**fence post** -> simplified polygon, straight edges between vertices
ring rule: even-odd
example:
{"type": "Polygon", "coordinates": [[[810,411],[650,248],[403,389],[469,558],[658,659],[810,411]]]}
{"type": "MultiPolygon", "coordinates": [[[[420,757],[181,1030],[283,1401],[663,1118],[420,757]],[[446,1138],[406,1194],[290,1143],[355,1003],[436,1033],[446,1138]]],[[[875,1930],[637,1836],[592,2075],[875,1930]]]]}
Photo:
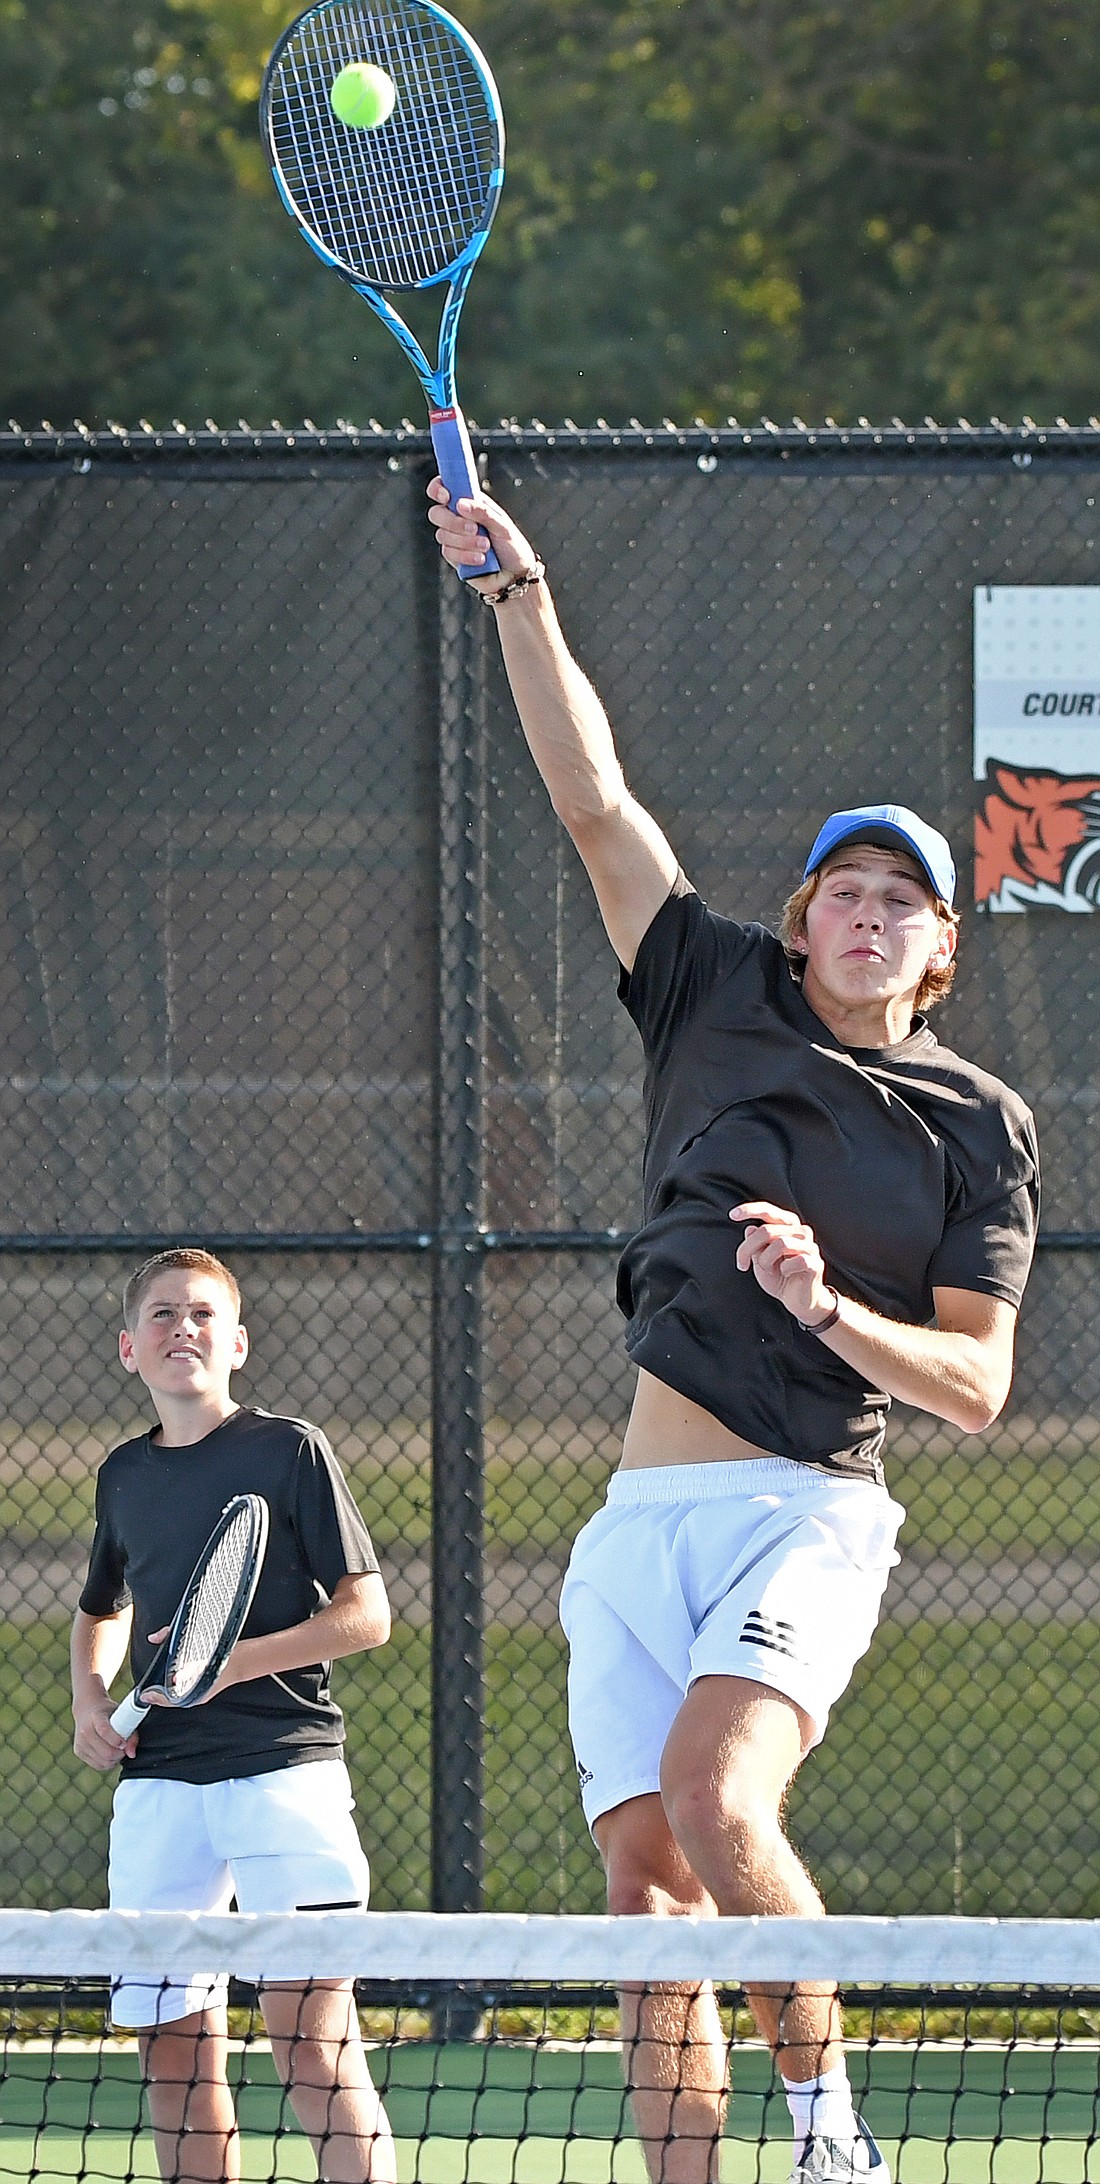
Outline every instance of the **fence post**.
{"type": "Polygon", "coordinates": [[[435,1248],[433,1274],[432,1445],[432,1907],[443,1912],[480,1909],[483,1865],[482,1760],[484,1707],[482,1589],[484,1491],[481,1361],[483,1183],[484,917],[486,859],[484,633],[476,618],[485,612],[448,570],[442,570],[440,591],[438,778],[439,872],[435,1248]]]}

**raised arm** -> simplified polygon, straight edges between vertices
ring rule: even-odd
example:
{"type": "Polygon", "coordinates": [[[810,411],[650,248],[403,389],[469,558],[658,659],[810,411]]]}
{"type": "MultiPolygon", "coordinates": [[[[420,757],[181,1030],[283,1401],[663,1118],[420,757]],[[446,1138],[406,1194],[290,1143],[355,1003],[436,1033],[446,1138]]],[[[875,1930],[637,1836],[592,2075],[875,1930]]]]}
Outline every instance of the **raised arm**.
{"type": "MultiPolygon", "coordinates": [[[[505,665],[525,736],[556,813],[569,833],[588,871],[607,932],[619,960],[630,970],[640,941],[677,879],[678,862],[660,827],[627,788],[604,707],[566,645],[545,580],[494,608],[505,665]]],[[[537,558],[525,537],[504,510],[486,496],[459,503],[457,512],[450,510],[445,489],[437,479],[428,490],[441,550],[451,566],[469,565],[485,558],[477,543],[479,526],[491,538],[501,572],[472,583],[490,599],[514,577],[534,568],[537,558]]]]}

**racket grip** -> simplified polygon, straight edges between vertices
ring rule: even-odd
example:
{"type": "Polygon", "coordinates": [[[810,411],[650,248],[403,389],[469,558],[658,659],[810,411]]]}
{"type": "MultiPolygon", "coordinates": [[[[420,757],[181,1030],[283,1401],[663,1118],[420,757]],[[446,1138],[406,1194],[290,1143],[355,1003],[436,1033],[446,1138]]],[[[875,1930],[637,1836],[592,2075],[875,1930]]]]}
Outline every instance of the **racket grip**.
{"type": "MultiPolygon", "coordinates": [[[[476,465],[463,412],[456,406],[452,408],[430,410],[431,437],[441,479],[448,491],[451,507],[461,498],[476,495],[479,489],[476,465]]],[[[474,576],[491,574],[499,570],[500,564],[490,545],[484,563],[459,567],[457,573],[465,581],[474,576]]]]}
{"type": "Polygon", "coordinates": [[[110,1718],[110,1725],[117,1735],[123,1738],[129,1737],[144,1721],[148,1708],[137,1701],[132,1691],[114,1711],[110,1718]]]}

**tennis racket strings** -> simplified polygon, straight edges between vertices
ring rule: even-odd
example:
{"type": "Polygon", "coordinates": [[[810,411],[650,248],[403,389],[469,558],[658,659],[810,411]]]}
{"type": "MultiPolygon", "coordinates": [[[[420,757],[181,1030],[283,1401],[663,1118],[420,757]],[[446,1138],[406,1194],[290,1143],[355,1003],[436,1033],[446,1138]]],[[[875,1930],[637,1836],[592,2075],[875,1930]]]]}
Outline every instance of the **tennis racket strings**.
{"type": "Polygon", "coordinates": [[[324,251],[353,278],[384,289],[415,289],[449,277],[475,234],[490,221],[498,196],[503,152],[501,124],[474,60],[437,13],[412,1],[378,9],[336,5],[313,11],[300,19],[274,62],[267,89],[269,144],[288,196],[324,251]],[[397,88],[390,118],[374,129],[348,129],[334,116],[328,99],[332,83],[346,64],[366,61],[386,71],[397,88]]]}
{"type": "Polygon", "coordinates": [[[257,1521],[251,1497],[242,1497],[216,1538],[212,1552],[181,1602],[163,1681],[164,1695],[177,1704],[183,1702],[194,1690],[217,1657],[223,1664],[241,1629],[252,1591],[251,1580],[256,1547],[257,1521]]]}
{"type": "Polygon", "coordinates": [[[124,1738],[140,1727],[149,1709],[149,1693],[158,1692],[171,1706],[182,1707],[200,1703],[217,1680],[245,1624],[262,1571],[269,1532],[269,1511],[265,1497],[249,1492],[230,1500],[207,1542],[184,1591],[167,1637],[135,1687],[110,1715],[111,1727],[124,1738]]]}

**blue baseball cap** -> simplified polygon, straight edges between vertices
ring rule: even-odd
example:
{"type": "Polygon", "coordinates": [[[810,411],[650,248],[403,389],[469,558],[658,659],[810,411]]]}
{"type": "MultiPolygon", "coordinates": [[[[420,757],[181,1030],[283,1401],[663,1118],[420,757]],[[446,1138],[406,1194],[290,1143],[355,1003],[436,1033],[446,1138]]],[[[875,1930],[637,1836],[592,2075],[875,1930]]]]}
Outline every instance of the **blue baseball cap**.
{"type": "Polygon", "coordinates": [[[951,908],[954,899],[956,869],[947,838],[906,807],[890,804],[869,806],[835,813],[827,818],[816,837],[805,866],[804,879],[817,871],[829,854],[845,842],[862,842],[885,848],[902,847],[919,863],[935,894],[951,908]]]}

